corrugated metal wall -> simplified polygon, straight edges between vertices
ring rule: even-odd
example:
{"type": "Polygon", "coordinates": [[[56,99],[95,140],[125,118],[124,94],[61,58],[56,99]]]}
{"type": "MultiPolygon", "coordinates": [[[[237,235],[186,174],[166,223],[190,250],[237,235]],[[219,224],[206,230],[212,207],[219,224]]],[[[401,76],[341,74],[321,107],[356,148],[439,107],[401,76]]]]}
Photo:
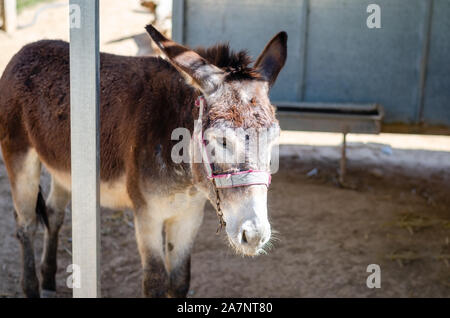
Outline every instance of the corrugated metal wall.
{"type": "Polygon", "coordinates": [[[360,103],[381,103],[386,110],[385,122],[420,123],[450,125],[450,0],[229,0],[174,0],[173,29],[174,39],[194,47],[211,45],[221,41],[229,41],[234,49],[246,48],[254,57],[258,55],[268,40],[280,30],[288,31],[288,61],[271,93],[273,101],[288,101],[360,103]],[[381,29],[369,29],[365,23],[369,14],[365,11],[371,2],[381,6],[381,29]]]}

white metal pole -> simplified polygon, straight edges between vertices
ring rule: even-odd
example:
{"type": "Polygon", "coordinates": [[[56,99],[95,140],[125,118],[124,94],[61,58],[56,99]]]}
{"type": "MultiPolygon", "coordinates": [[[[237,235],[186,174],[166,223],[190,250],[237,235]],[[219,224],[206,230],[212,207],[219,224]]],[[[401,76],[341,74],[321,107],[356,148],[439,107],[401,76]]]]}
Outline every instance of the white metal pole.
{"type": "Polygon", "coordinates": [[[99,0],[70,0],[70,78],[71,124],[71,159],[72,193],[72,245],[74,270],[73,277],[79,278],[79,286],[74,282],[73,297],[100,297],[100,235],[99,202],[99,61],[99,0]]]}
{"type": "Polygon", "coordinates": [[[0,0],[2,3],[2,12],[3,24],[2,28],[7,32],[12,32],[16,29],[17,25],[17,5],[16,0],[0,0]]]}

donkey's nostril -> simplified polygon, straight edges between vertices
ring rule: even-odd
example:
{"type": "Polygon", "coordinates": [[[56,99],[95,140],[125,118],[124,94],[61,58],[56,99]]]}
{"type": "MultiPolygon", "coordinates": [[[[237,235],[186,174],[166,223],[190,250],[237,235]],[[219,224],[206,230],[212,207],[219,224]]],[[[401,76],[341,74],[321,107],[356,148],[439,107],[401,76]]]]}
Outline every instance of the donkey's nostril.
{"type": "Polygon", "coordinates": [[[248,243],[247,238],[245,232],[246,234],[245,229],[242,234],[242,243],[247,244],[248,243]]]}

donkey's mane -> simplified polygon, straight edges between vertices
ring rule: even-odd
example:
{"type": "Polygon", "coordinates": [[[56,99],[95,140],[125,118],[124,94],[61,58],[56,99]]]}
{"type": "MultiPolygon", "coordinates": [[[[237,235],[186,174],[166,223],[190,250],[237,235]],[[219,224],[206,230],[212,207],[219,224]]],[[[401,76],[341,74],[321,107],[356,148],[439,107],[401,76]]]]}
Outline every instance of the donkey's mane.
{"type": "Polygon", "coordinates": [[[228,43],[221,43],[208,48],[201,47],[194,50],[210,63],[222,69],[227,73],[226,80],[255,79],[260,79],[262,75],[249,65],[253,63],[253,61],[246,50],[236,51],[231,50],[228,43]]]}

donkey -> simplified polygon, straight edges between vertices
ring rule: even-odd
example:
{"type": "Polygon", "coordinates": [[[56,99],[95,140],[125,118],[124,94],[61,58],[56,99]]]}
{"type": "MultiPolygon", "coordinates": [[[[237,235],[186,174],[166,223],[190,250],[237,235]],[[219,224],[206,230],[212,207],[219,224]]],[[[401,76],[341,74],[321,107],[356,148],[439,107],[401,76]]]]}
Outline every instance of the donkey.
{"type": "MultiPolygon", "coordinates": [[[[253,65],[246,51],[235,53],[226,45],[191,50],[166,38],[149,24],[145,29],[160,49],[163,57],[127,57],[102,53],[100,57],[101,84],[100,127],[100,205],[113,209],[133,209],[136,237],[143,270],[142,290],[145,297],[186,297],[190,280],[190,255],[195,237],[202,222],[204,206],[208,199],[216,207],[230,243],[239,254],[258,255],[272,235],[267,212],[267,180],[263,181],[256,171],[268,171],[268,161],[247,161],[238,164],[210,163],[211,172],[204,164],[191,161],[175,163],[171,154],[176,141],[170,138],[175,128],[184,127],[193,133],[195,120],[202,119],[201,130],[216,128],[220,130],[231,128],[265,128],[273,132],[279,130],[274,108],[269,101],[268,93],[284,64],[287,56],[287,33],[281,32],[271,39],[253,65]],[[225,181],[234,178],[213,179],[217,176],[241,176],[240,171],[245,171],[244,179],[260,181],[227,186],[225,181]]],[[[70,162],[69,45],[64,41],[44,40],[24,46],[9,62],[0,80],[0,139],[2,152],[10,183],[15,212],[17,237],[21,245],[22,259],[22,287],[26,297],[55,296],[56,282],[58,232],[63,222],[65,209],[70,200],[71,187],[70,162]],[[41,284],[36,275],[33,242],[39,219],[45,224],[44,247],[40,268],[41,284]],[[48,198],[44,200],[40,187],[41,163],[51,174],[51,186],[48,198]]],[[[237,139],[218,140],[212,137],[208,143],[226,144],[234,152],[242,151],[237,139]]],[[[270,139],[262,155],[270,158],[272,144],[270,139]]],[[[192,155],[192,149],[197,143],[191,142],[188,156],[192,155]]]]}

